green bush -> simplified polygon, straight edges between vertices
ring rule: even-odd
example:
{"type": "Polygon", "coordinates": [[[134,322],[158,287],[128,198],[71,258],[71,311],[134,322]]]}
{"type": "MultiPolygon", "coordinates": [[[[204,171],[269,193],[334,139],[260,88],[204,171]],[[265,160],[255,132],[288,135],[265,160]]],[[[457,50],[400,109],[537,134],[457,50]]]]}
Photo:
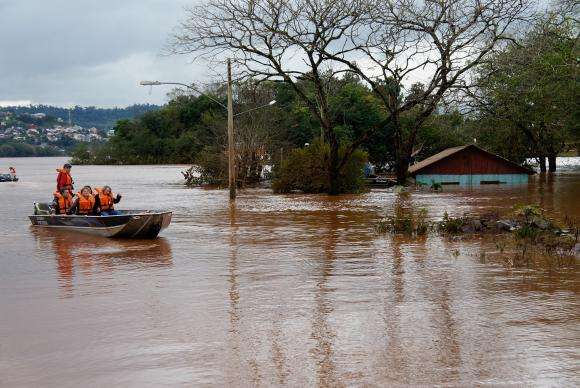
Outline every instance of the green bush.
{"type": "Polygon", "coordinates": [[[81,143],[72,151],[71,156],[71,162],[76,165],[85,164],[91,164],[93,161],[93,157],[89,150],[87,143],[81,143]]]}
{"type": "Polygon", "coordinates": [[[438,223],[438,227],[439,231],[445,234],[458,234],[462,232],[462,228],[467,220],[461,217],[457,217],[457,218],[449,216],[447,212],[444,212],[443,220],[438,223]]]}
{"type": "Polygon", "coordinates": [[[222,151],[221,153],[218,146],[205,146],[195,159],[195,164],[190,168],[182,173],[188,186],[209,185],[222,186],[227,185],[228,179],[228,162],[227,157],[222,151]]]}
{"type": "Polygon", "coordinates": [[[430,224],[427,218],[427,209],[423,208],[415,209],[411,207],[406,208],[401,206],[395,208],[393,216],[389,216],[380,220],[375,227],[376,231],[379,233],[384,233],[388,232],[396,234],[404,234],[420,236],[421,235],[425,235],[429,232],[430,224]]]}
{"type": "MultiPolygon", "coordinates": [[[[330,189],[329,171],[330,149],[329,145],[317,139],[310,146],[293,150],[277,169],[274,173],[273,190],[278,193],[286,193],[294,191],[300,191],[306,193],[327,193],[330,189]]],[[[367,160],[367,153],[357,149],[352,155],[340,172],[338,180],[338,193],[355,193],[363,191],[365,186],[363,168],[367,160]]],[[[345,147],[341,147],[339,151],[339,160],[344,155],[345,147]]]]}

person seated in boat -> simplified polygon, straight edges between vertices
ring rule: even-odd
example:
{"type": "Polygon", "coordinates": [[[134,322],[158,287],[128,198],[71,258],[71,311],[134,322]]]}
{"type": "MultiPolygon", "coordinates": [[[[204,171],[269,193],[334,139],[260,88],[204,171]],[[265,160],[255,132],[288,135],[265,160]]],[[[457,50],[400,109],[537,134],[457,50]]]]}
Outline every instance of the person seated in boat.
{"type": "Polygon", "coordinates": [[[9,167],[9,172],[12,179],[13,181],[16,177],[16,171],[14,167],[9,167]]]}
{"type": "Polygon", "coordinates": [[[101,188],[95,188],[96,193],[95,198],[95,207],[96,213],[104,216],[113,215],[118,215],[119,213],[114,209],[114,205],[120,202],[122,196],[120,194],[114,195],[113,194],[110,186],[105,186],[101,188]]]}
{"type": "Polygon", "coordinates": [[[73,202],[73,198],[68,189],[64,188],[60,192],[56,191],[54,194],[54,199],[52,205],[55,214],[59,214],[63,215],[66,214],[70,214],[70,210],[72,206],[73,202]]]}
{"type": "Polygon", "coordinates": [[[95,197],[90,186],[84,186],[79,193],[77,193],[70,210],[70,214],[85,215],[95,215],[95,197]]]}
{"type": "Polygon", "coordinates": [[[64,188],[68,189],[72,195],[74,188],[74,182],[71,175],[71,170],[72,166],[68,163],[65,163],[62,168],[57,169],[58,174],[57,177],[57,191],[60,192],[64,188]]]}

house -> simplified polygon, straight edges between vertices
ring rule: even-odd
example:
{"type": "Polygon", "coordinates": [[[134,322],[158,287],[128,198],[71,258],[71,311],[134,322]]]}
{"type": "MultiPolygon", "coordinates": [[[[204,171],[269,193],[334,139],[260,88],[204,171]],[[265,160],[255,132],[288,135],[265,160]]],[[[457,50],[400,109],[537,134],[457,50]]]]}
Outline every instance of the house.
{"type": "Polygon", "coordinates": [[[422,161],[415,164],[409,168],[410,175],[415,178],[416,182],[430,185],[434,183],[445,185],[460,185],[464,186],[488,184],[518,184],[527,183],[529,176],[535,173],[532,169],[527,168],[485,150],[473,144],[449,148],[422,161]]]}

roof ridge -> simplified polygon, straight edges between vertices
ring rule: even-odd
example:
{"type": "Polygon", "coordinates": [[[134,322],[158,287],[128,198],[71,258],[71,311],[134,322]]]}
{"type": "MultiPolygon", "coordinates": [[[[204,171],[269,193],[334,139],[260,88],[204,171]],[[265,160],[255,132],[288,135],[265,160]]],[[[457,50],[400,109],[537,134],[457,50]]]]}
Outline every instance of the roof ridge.
{"type": "Polygon", "coordinates": [[[534,171],[499,155],[497,155],[479,146],[474,143],[470,143],[461,146],[451,147],[445,149],[409,167],[408,171],[412,174],[417,172],[428,166],[438,162],[456,153],[466,149],[470,147],[474,147],[483,152],[493,157],[498,158],[504,161],[525,171],[529,174],[533,174],[534,171]]]}

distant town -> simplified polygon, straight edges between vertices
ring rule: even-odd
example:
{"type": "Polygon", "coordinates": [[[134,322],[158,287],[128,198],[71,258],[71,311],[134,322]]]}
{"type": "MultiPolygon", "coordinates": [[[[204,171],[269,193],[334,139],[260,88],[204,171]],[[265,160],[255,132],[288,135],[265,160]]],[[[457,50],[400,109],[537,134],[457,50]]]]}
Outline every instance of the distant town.
{"type": "Polygon", "coordinates": [[[42,105],[25,107],[8,107],[0,108],[0,157],[25,156],[44,156],[68,154],[79,145],[88,143],[97,144],[104,143],[115,133],[114,128],[118,120],[133,119],[148,111],[159,109],[153,105],[135,105],[125,108],[107,108],[85,107],[64,108],[42,105]]]}
{"type": "Polygon", "coordinates": [[[79,125],[73,125],[71,122],[67,123],[61,118],[51,118],[44,113],[40,113],[16,115],[10,112],[0,112],[0,139],[6,139],[18,141],[23,141],[31,144],[46,145],[55,145],[67,138],[79,142],[103,141],[108,137],[114,135],[114,130],[103,130],[95,127],[85,128],[79,125]]]}

